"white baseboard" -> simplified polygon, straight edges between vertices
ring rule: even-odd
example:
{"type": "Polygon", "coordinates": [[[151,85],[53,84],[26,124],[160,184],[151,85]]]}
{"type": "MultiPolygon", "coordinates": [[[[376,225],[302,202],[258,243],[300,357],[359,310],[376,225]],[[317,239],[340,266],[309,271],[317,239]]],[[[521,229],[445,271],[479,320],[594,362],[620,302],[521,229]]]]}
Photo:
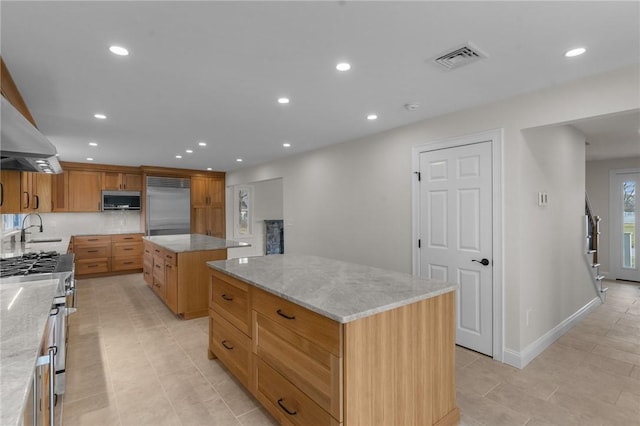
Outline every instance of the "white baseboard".
{"type": "Polygon", "coordinates": [[[599,297],[596,297],[569,317],[564,320],[535,341],[526,347],[523,351],[519,352],[506,348],[503,351],[503,362],[517,368],[522,369],[559,338],[569,330],[587,314],[594,308],[602,303],[599,297]]]}

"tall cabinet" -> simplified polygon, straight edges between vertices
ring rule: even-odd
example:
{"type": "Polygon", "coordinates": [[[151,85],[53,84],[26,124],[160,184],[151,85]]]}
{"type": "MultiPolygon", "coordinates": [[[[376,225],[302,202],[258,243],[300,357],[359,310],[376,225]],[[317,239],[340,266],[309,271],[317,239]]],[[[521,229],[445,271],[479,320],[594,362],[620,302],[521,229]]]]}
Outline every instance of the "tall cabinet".
{"type": "Polygon", "coordinates": [[[224,173],[217,173],[210,176],[192,176],[191,181],[191,232],[221,238],[225,238],[225,182],[224,173]]]}

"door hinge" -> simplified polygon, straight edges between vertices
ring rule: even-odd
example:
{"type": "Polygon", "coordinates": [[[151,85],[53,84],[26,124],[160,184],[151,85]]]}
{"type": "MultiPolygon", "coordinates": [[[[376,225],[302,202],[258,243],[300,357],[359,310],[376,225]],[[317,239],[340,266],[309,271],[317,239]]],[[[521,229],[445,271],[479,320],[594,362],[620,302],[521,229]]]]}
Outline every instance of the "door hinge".
{"type": "Polygon", "coordinates": [[[414,172],[414,174],[416,174],[418,178],[418,181],[421,181],[421,172],[414,172]]]}
{"type": "Polygon", "coordinates": [[[418,248],[421,248],[421,239],[418,239],[418,248]]]}

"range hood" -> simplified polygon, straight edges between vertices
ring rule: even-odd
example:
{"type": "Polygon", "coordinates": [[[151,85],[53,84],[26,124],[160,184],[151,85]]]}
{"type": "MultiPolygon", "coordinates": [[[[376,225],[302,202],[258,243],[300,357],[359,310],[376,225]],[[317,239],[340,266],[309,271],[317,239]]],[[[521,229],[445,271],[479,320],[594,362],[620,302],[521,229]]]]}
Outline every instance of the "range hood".
{"type": "Polygon", "coordinates": [[[1,95],[1,100],[0,157],[0,169],[16,170],[33,172],[52,173],[61,173],[62,169],[56,157],[57,151],[54,145],[41,133],[9,102],[1,95]]]}

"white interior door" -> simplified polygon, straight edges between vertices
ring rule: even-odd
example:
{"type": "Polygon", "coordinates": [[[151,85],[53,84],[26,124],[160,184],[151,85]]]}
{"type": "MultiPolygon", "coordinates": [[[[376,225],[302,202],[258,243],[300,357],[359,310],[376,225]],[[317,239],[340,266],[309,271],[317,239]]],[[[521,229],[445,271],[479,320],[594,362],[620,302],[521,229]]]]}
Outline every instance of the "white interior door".
{"type": "Polygon", "coordinates": [[[639,229],[639,218],[637,206],[637,192],[640,187],[640,170],[621,170],[612,172],[611,177],[610,200],[610,267],[613,278],[627,280],[640,281],[640,265],[638,265],[637,248],[640,241],[637,230],[639,229]]]}
{"type": "Polygon", "coordinates": [[[456,305],[457,324],[456,343],[460,345],[491,356],[493,352],[493,275],[492,251],[492,146],[491,141],[420,153],[419,165],[421,178],[419,185],[420,220],[420,276],[458,283],[460,287],[456,295],[456,305]]]}

